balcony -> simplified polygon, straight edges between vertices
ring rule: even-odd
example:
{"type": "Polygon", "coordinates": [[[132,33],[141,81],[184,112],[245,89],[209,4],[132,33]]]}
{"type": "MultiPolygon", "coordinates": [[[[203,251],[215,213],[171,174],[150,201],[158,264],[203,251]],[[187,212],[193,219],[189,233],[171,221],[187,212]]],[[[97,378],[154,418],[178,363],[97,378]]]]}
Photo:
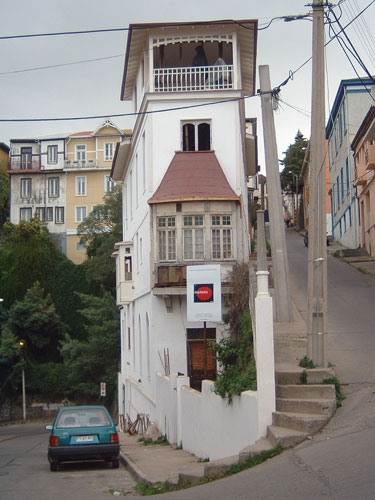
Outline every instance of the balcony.
{"type": "Polygon", "coordinates": [[[65,169],[75,169],[80,168],[78,169],[87,168],[93,168],[98,166],[98,163],[97,159],[92,159],[88,160],[65,160],[64,165],[65,169]]]}
{"type": "Polygon", "coordinates": [[[366,170],[375,170],[375,146],[369,146],[367,150],[366,148],[365,155],[365,164],[366,170]]]}
{"type": "Polygon", "coordinates": [[[13,171],[31,171],[40,170],[40,159],[39,157],[33,158],[28,160],[22,159],[19,157],[11,157],[10,164],[10,170],[13,171]]]}
{"type": "Polygon", "coordinates": [[[211,66],[189,67],[154,68],[154,92],[182,92],[191,91],[226,90],[234,88],[233,78],[234,70],[234,65],[215,65],[211,66]]]}

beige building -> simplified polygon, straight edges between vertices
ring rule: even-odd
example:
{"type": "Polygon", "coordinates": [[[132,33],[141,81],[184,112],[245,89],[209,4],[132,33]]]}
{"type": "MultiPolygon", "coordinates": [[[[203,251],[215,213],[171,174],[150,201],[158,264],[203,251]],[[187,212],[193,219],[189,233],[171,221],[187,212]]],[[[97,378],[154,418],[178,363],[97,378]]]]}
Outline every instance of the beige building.
{"type": "Polygon", "coordinates": [[[365,248],[370,256],[375,256],[375,107],[372,106],[363,121],[351,145],[355,155],[355,177],[354,184],[357,189],[357,196],[359,201],[360,215],[360,245],[365,248]]]}
{"type": "Polygon", "coordinates": [[[110,121],[106,120],[94,131],[80,132],[68,136],[66,143],[66,156],[64,170],[66,174],[66,254],[76,264],[82,263],[86,257],[86,247],[80,243],[80,238],[77,232],[78,226],[89,214],[95,206],[102,203],[104,195],[112,191],[114,183],[110,178],[111,167],[117,143],[121,141],[126,134],[110,121]]]}

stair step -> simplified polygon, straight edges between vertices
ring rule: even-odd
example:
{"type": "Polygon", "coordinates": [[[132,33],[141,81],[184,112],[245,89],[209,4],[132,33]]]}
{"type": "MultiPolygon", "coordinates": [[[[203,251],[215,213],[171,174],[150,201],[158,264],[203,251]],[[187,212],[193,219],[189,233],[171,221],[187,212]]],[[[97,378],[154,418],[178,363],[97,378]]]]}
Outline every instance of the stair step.
{"type": "Polygon", "coordinates": [[[329,415],[312,414],[308,414],[288,412],[275,411],[273,414],[272,424],[277,426],[295,430],[306,433],[310,436],[320,430],[327,422],[329,419],[329,415]]]}
{"type": "Polygon", "coordinates": [[[328,379],[335,376],[335,375],[332,369],[326,368],[303,369],[298,367],[294,370],[288,371],[276,371],[276,384],[281,385],[301,384],[301,374],[305,371],[307,375],[307,384],[321,384],[323,380],[328,379]]]}
{"type": "Polygon", "coordinates": [[[331,416],[335,413],[336,407],[336,399],[303,399],[281,398],[276,398],[276,407],[277,411],[284,412],[292,413],[311,414],[316,414],[320,415],[331,416]]]}
{"type": "Polygon", "coordinates": [[[262,451],[266,451],[271,449],[275,446],[268,438],[264,437],[263,437],[259,439],[255,442],[255,443],[244,448],[239,454],[239,462],[242,463],[246,461],[248,457],[261,453],[262,451]]]}
{"type": "Polygon", "coordinates": [[[307,384],[301,385],[278,385],[276,388],[276,393],[278,398],[295,399],[335,399],[335,386],[327,384],[307,384]]]}
{"type": "Polygon", "coordinates": [[[273,446],[279,444],[283,446],[283,448],[290,448],[295,446],[303,441],[308,437],[307,433],[281,427],[274,425],[269,425],[267,432],[267,437],[273,446]]]}

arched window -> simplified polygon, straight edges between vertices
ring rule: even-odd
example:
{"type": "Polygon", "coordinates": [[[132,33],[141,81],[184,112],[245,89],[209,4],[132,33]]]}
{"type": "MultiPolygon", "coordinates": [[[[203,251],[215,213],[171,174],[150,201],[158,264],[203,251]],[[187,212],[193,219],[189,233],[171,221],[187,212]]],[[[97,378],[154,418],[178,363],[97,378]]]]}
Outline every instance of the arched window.
{"type": "Polygon", "coordinates": [[[183,151],[205,151],[211,149],[211,137],[210,130],[211,128],[210,123],[206,122],[198,121],[192,121],[194,122],[182,123],[182,143],[183,151]]]}

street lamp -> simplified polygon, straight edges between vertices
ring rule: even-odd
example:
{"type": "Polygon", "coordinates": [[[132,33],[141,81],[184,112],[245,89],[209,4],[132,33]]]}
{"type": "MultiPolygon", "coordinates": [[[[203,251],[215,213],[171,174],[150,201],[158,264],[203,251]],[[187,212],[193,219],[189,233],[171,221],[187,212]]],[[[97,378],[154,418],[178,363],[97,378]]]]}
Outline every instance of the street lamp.
{"type": "Polygon", "coordinates": [[[24,352],[23,350],[25,346],[25,342],[22,340],[20,340],[19,343],[20,350],[22,362],[21,369],[22,367],[22,387],[23,407],[23,419],[25,422],[26,418],[26,402],[25,381],[25,368],[24,370],[25,365],[24,352]]]}

